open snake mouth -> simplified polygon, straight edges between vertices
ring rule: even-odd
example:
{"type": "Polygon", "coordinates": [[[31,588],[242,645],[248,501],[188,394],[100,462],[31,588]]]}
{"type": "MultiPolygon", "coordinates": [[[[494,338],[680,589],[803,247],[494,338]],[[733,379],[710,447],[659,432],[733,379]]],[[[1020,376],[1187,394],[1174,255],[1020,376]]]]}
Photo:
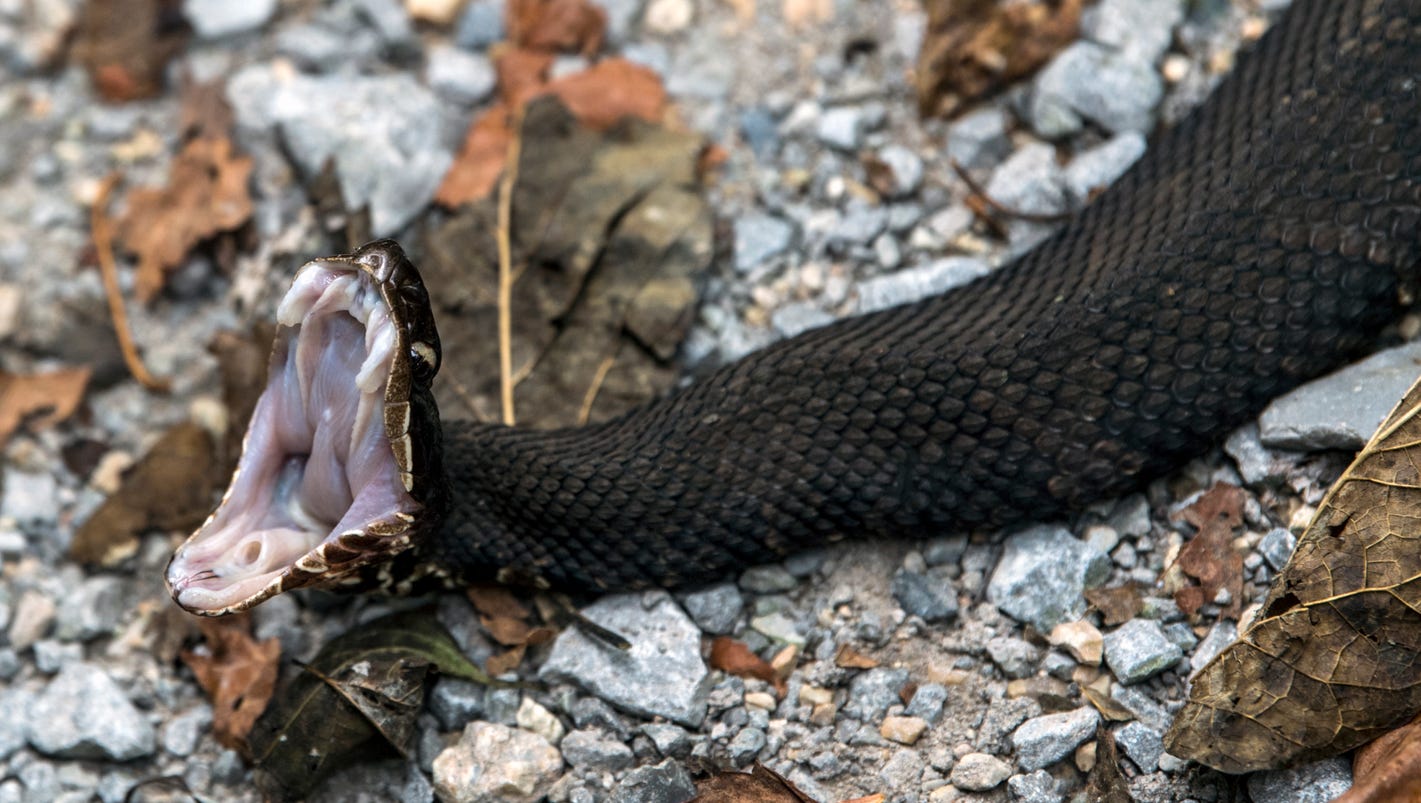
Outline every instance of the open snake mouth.
{"type": "Polygon", "coordinates": [[[411,494],[414,483],[409,433],[410,343],[388,295],[399,290],[388,274],[407,263],[395,245],[395,255],[370,246],[353,255],[313,261],[302,268],[280,305],[267,385],[254,410],[237,469],[219,507],[174,555],[165,576],[177,604],[194,613],[215,615],[243,610],[273,595],[299,586],[357,581],[353,571],[409,547],[411,525],[422,506],[411,494]]]}

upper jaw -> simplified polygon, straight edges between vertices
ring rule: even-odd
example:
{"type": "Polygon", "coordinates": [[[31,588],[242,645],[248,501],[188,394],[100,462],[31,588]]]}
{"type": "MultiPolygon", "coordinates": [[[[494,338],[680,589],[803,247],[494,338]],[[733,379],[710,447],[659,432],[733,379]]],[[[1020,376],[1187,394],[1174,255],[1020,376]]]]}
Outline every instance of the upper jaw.
{"type": "MultiPolygon", "coordinates": [[[[256,406],[233,480],[215,511],[172,557],[164,577],[174,601],[190,612],[213,616],[244,610],[282,592],[304,586],[330,586],[361,582],[360,570],[410,547],[424,506],[416,499],[418,474],[411,430],[410,392],[428,390],[418,380],[402,291],[401,270],[418,276],[393,242],[370,244],[354,254],[311,261],[300,270],[278,308],[279,327],[271,357],[268,384],[256,406]]],[[[431,349],[437,362],[437,339],[431,349]]]]}

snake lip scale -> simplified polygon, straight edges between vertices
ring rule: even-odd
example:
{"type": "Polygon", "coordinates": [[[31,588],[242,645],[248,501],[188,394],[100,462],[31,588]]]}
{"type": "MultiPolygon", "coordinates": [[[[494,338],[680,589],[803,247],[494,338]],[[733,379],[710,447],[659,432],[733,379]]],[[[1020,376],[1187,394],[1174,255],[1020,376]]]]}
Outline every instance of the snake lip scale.
{"type": "Polygon", "coordinates": [[[774,345],[611,421],[572,429],[533,431],[440,418],[429,389],[442,359],[428,291],[401,247],[387,240],[303,266],[281,305],[269,383],[257,406],[231,486],[208,521],[176,552],[167,570],[168,587],[184,609],[213,615],[243,610],[283,591],[310,585],[398,590],[490,579],[591,592],[697,583],[846,536],[920,537],[1046,519],[1137,488],[1207,449],[1277,395],[1364,352],[1413,297],[1421,251],[1421,0],[1298,0],[1191,117],[1157,137],[1144,157],[1059,232],[1019,260],[954,292],[822,327],[774,345]]]}

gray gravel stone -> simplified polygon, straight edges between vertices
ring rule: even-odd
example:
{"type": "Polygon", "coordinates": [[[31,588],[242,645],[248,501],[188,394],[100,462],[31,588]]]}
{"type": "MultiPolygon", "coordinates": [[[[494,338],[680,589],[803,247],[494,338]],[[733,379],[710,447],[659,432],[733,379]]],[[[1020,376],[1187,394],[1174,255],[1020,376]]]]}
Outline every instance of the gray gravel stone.
{"type": "Polygon", "coordinates": [[[598,728],[614,735],[622,741],[628,741],[632,734],[624,721],[610,705],[595,697],[580,697],[571,707],[570,714],[576,727],[581,728],[598,728]]]}
{"type": "Polygon", "coordinates": [[[1014,212],[1036,215],[1049,215],[1062,213],[1069,208],[1064,188],[1064,176],[1057,162],[1055,148],[1044,143],[1034,142],[1020,148],[994,171],[985,189],[988,196],[1014,212]]]}
{"type": "Polygon", "coordinates": [[[1197,646],[1190,656],[1190,665],[1193,672],[1198,672],[1237,638],[1237,623],[1226,620],[1222,620],[1215,623],[1197,646]]]}
{"type": "MultiPolygon", "coordinates": [[[[434,799],[435,793],[430,781],[420,769],[412,763],[396,759],[356,764],[341,770],[320,786],[309,799],[309,803],[349,803],[353,801],[397,801],[401,803],[425,803],[434,799]]],[[[501,803],[517,799],[500,797],[491,799],[501,803]]]]}
{"type": "Polygon", "coordinates": [[[1115,48],[1143,62],[1156,64],[1170,46],[1174,28],[1183,20],[1184,10],[1182,0],[1101,0],[1101,2],[1086,9],[1082,15],[1082,32],[1084,36],[1100,44],[1115,48]]]}
{"type": "Polygon", "coordinates": [[[191,24],[194,31],[201,38],[214,39],[258,29],[271,19],[277,9],[277,0],[244,0],[238,3],[227,0],[183,0],[183,17],[191,24]]]}
{"type": "Polygon", "coordinates": [[[53,526],[58,517],[57,496],[58,487],[53,476],[47,473],[38,473],[18,470],[8,466],[3,477],[3,493],[0,497],[0,516],[8,517],[24,528],[40,528],[53,526]]]}
{"type": "Polygon", "coordinates": [[[1084,589],[1098,584],[1108,577],[1111,567],[1109,557],[1072,536],[1069,531],[1057,525],[1037,525],[1014,533],[1004,541],[1001,557],[987,587],[987,599],[1012,618],[1032,625],[1042,632],[1049,632],[1056,624],[1081,618],[1085,612],[1084,589]]]}
{"type": "Polygon", "coordinates": [[[358,14],[378,35],[387,46],[408,47],[417,44],[414,28],[402,2],[398,0],[346,0],[351,3],[358,14]]]}
{"type": "Polygon", "coordinates": [[[504,22],[504,3],[497,0],[476,0],[467,5],[461,14],[455,28],[454,40],[459,47],[471,50],[483,50],[505,39],[504,22]]]}
{"type": "Polygon", "coordinates": [[[875,722],[882,717],[890,706],[900,703],[899,692],[910,677],[906,669],[885,667],[877,667],[863,672],[851,681],[844,711],[845,715],[863,722],[875,722]]]}
{"type": "Polygon", "coordinates": [[[152,755],[156,749],[156,734],[148,719],[134,707],[120,688],[99,667],[81,663],[70,663],[65,666],[30,705],[27,718],[30,744],[46,756],[60,758],[125,761],[152,755]]]}
{"type": "Polygon", "coordinates": [[[990,266],[981,260],[970,257],[955,256],[938,259],[924,265],[869,279],[858,284],[858,311],[864,313],[908,303],[958,287],[990,272],[990,266]]]}
{"type": "Polygon", "coordinates": [[[57,672],[65,665],[83,660],[83,647],[77,643],[66,643],[51,639],[45,639],[34,643],[33,648],[33,655],[36,668],[46,674],[52,674],[57,672]]]}
{"type": "Polygon", "coordinates": [[[442,751],[433,763],[434,788],[441,801],[463,803],[530,803],[544,796],[560,774],[564,762],[558,751],[541,737],[528,731],[475,720],[465,728],[458,743],[442,751]]]}
{"type": "Polygon", "coordinates": [[[1032,128],[1043,138],[1054,139],[1075,133],[1083,126],[1083,118],[1096,122],[1110,132],[1147,131],[1153,126],[1153,112],[1163,94],[1163,81],[1150,62],[1085,40],[1078,41],[1061,52],[1038,74],[1027,102],[1026,113],[1032,128]]]}
{"type": "Polygon", "coordinates": [[[961,758],[953,767],[951,773],[951,782],[961,790],[982,792],[992,789],[999,785],[1011,775],[1011,766],[1000,759],[984,753],[969,753],[961,758]]]}
{"type": "Polygon", "coordinates": [[[1104,636],[1104,649],[1105,661],[1120,682],[1126,684],[1139,682],[1174,666],[1184,654],[1179,646],[1167,638],[1158,622],[1137,617],[1104,636]]]}
{"type": "Polygon", "coordinates": [[[1010,678],[1022,678],[1034,675],[1040,658],[1040,651],[1034,646],[1022,639],[1008,636],[990,638],[985,645],[985,649],[990,659],[1010,678]]]}
{"type": "Polygon", "coordinates": [[[1351,762],[1342,756],[1284,770],[1259,772],[1249,775],[1247,785],[1252,799],[1256,801],[1287,801],[1291,803],[1327,803],[1350,789],[1353,781],[1351,762]]]}
{"type": "Polygon", "coordinates": [[[911,149],[895,143],[882,148],[877,154],[877,158],[892,172],[892,180],[886,193],[888,198],[902,198],[915,194],[923,182],[924,170],[922,159],[911,149]]]}
{"type": "Polygon", "coordinates": [[[946,156],[950,161],[954,161],[967,168],[979,168],[991,166],[999,162],[1011,152],[1011,144],[1008,132],[1008,120],[1005,112],[995,107],[986,107],[966,115],[953,123],[948,129],[946,137],[946,156]]]}
{"type": "Polygon", "coordinates": [[[692,744],[689,733],[684,729],[676,725],[668,723],[647,723],[640,728],[641,732],[650,738],[657,751],[662,755],[669,758],[681,758],[689,754],[692,744]]]}
{"type": "Polygon", "coordinates": [[[1265,447],[1261,440],[1257,422],[1250,422],[1231,433],[1224,442],[1224,451],[1234,460],[1242,479],[1249,485],[1256,485],[1280,479],[1287,468],[1280,462],[1278,453],[1265,447]]]}
{"type": "Polygon", "coordinates": [[[805,641],[804,635],[796,621],[780,611],[774,611],[769,613],[751,618],[750,625],[752,629],[774,641],[786,644],[804,645],[805,641]]]}
{"type": "Polygon", "coordinates": [[[496,84],[496,78],[491,60],[487,56],[470,52],[456,47],[446,45],[431,47],[426,56],[426,82],[441,98],[466,106],[475,104],[490,96],[496,84]]]}
{"type": "Polygon", "coordinates": [[[0,690],[0,761],[4,760],[25,745],[28,737],[26,712],[31,695],[26,691],[17,688],[13,689],[0,690]]]}
{"type": "Polygon", "coordinates": [[[114,632],[128,608],[123,602],[124,583],[116,576],[107,575],[86,578],[72,593],[72,597],[56,611],[54,634],[57,639],[68,641],[86,641],[114,632]]]}
{"type": "Polygon", "coordinates": [[[430,694],[428,706],[444,730],[451,731],[460,730],[472,720],[484,713],[486,696],[488,692],[485,686],[471,681],[453,677],[441,677],[430,694]]]}
{"type": "Polygon", "coordinates": [[[866,246],[886,228],[887,212],[883,207],[855,203],[851,205],[837,224],[830,230],[828,240],[833,246],[866,246]]]}
{"type": "Polygon", "coordinates": [[[1145,773],[1153,773],[1158,767],[1160,758],[1164,751],[1162,736],[1159,732],[1139,722],[1130,722],[1116,729],[1113,734],[1117,744],[1130,759],[1145,773]]]}
{"type": "Polygon", "coordinates": [[[1362,446],[1415,380],[1421,360],[1421,340],[1382,351],[1364,360],[1302,386],[1272,402],[1259,418],[1261,442],[1267,447],[1302,450],[1332,449],[1355,450],[1362,446]]]}
{"type": "Polygon", "coordinates": [[[1100,714],[1092,707],[1086,706],[1072,711],[1036,717],[1025,722],[1012,733],[1012,741],[1018,765],[1026,770],[1031,771],[1044,768],[1066,757],[1078,746],[1093,735],[1100,720],[1100,714]]]}
{"type": "Polygon", "coordinates": [[[1066,190],[1077,204],[1083,204],[1088,200],[1092,191],[1105,188],[1111,184],[1142,156],[1146,148],[1145,136],[1136,131],[1126,131],[1095,147],[1078,153],[1063,170],[1063,179],[1066,190]]]}
{"type": "Polygon", "coordinates": [[[1296,537],[1286,528],[1279,528],[1271,529],[1259,542],[1257,551],[1272,568],[1276,571],[1282,570],[1295,550],[1297,543],[1296,537]]]}
{"type": "Polygon", "coordinates": [[[545,680],[573,682],[622,709],[650,717],[660,716],[695,728],[704,719],[710,675],[700,656],[700,631],[664,591],[644,595],[632,594],[605,597],[584,609],[584,616],[630,640],[632,647],[625,652],[598,642],[572,627],[560,634],[538,675],[545,680]]]}
{"type": "Polygon", "coordinates": [[[857,106],[847,106],[827,109],[822,112],[816,126],[816,135],[820,142],[832,147],[847,151],[856,151],[860,146],[867,123],[862,108],[857,106]]]}
{"type": "Polygon", "coordinates": [[[775,564],[769,564],[750,568],[742,573],[739,579],[740,587],[753,593],[766,594],[776,593],[789,591],[797,587],[797,581],[783,566],[775,564]]]}
{"type": "Polygon", "coordinates": [[[1054,778],[1043,769],[1027,774],[1013,776],[1007,781],[1013,803],[1059,803],[1066,798],[1058,790],[1058,785],[1054,778]]]}
{"type": "Polygon", "coordinates": [[[307,176],[316,176],[332,159],[345,207],[352,210],[370,208],[372,233],[377,236],[391,235],[401,229],[429,202],[452,161],[452,146],[444,140],[440,103],[431,92],[408,75],[354,76],[345,75],[280,77],[270,65],[257,65],[240,70],[228,83],[227,93],[240,125],[257,129],[277,126],[292,157],[307,176]]]}
{"type": "Polygon", "coordinates": [[[195,707],[168,720],[163,726],[160,732],[160,741],[164,750],[177,757],[187,757],[195,751],[202,736],[209,728],[213,720],[213,714],[210,706],[204,704],[195,707]]]}
{"type": "Polygon", "coordinates": [[[746,727],[739,731],[726,747],[727,754],[733,763],[738,767],[744,766],[751,762],[766,745],[766,734],[758,728],[746,727]]]}
{"type": "Polygon", "coordinates": [[[931,726],[937,724],[941,717],[944,705],[949,697],[949,692],[945,686],[935,683],[924,683],[918,687],[903,713],[907,716],[917,717],[927,721],[931,726]]]}
{"type": "Polygon", "coordinates": [[[904,570],[899,570],[893,577],[892,594],[904,611],[917,616],[928,622],[949,621],[958,615],[958,602],[956,594],[950,581],[942,577],[904,570]]]}
{"type": "Polygon", "coordinates": [[[734,263],[738,272],[747,273],[769,259],[782,253],[791,247],[795,239],[796,230],[793,224],[781,218],[769,215],[752,213],[736,219],[734,226],[734,263]]]}
{"type": "Polygon", "coordinates": [[[656,765],[639,767],[627,773],[617,785],[615,799],[627,803],[680,803],[696,795],[695,786],[686,770],[675,760],[667,759],[656,765]]]}
{"type": "Polygon", "coordinates": [[[682,605],[695,623],[705,632],[718,635],[727,634],[732,631],[744,607],[743,597],[735,584],[726,582],[684,594],[680,598],[682,605]]]}
{"type": "Polygon", "coordinates": [[[978,736],[975,747],[997,754],[1006,753],[1010,748],[1009,736],[1025,721],[1040,714],[1042,709],[1037,701],[1029,697],[992,699],[978,729],[978,736]]]}
{"type": "Polygon", "coordinates": [[[598,771],[618,771],[630,767],[634,762],[634,757],[630,748],[622,742],[604,735],[601,731],[588,729],[570,731],[559,743],[559,747],[565,760],[571,765],[591,768],[598,771]]]}
{"type": "Polygon", "coordinates": [[[1141,722],[1162,733],[1168,730],[1172,722],[1172,717],[1166,708],[1138,687],[1132,687],[1117,683],[1111,685],[1110,698],[1125,708],[1141,722]]]}

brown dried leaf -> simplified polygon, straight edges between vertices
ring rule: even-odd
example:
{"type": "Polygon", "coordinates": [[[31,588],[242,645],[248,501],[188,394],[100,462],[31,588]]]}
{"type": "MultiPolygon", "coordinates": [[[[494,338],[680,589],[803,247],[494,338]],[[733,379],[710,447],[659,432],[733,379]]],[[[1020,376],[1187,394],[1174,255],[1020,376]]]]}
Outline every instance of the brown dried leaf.
{"type": "Polygon", "coordinates": [[[213,733],[219,743],[236,750],[244,750],[247,735],[266,707],[275,688],[281,645],[275,637],[259,643],[252,639],[250,618],[246,613],[233,616],[201,619],[198,624],[206,640],[205,647],[181,652],[181,658],[193,672],[199,684],[208,695],[213,707],[213,733]]]}
{"type": "Polygon", "coordinates": [[[505,17],[509,41],[521,47],[550,51],[574,52],[591,57],[601,49],[607,22],[606,12],[599,6],[584,0],[510,0],[506,7],[505,17]]]}
{"type": "Polygon", "coordinates": [[[189,421],[170,428],[139,461],[126,472],[121,485],[76,531],[69,550],[70,557],[79,562],[110,566],[131,555],[137,548],[139,535],[148,529],[188,531],[202,522],[212,507],[214,493],[225,481],[211,435],[203,428],[189,421]]]}
{"type": "Polygon", "coordinates": [[[1097,588],[1087,589],[1084,593],[1085,598],[1090,605],[1101,613],[1105,626],[1115,626],[1133,619],[1142,609],[1144,604],[1138,585],[1131,583],[1125,585],[1107,588],[1097,588]]]}
{"type": "Polygon", "coordinates": [[[1133,713],[1109,696],[1109,688],[1111,681],[1110,675],[1102,675],[1097,681],[1081,687],[1082,696],[1094,707],[1099,711],[1104,719],[1111,721],[1129,721],[1135,718],[1133,713]]]}
{"type": "Polygon", "coordinates": [[[870,669],[879,666],[879,661],[859,652],[845,642],[840,645],[835,654],[834,659],[835,665],[841,668],[864,669],[870,669]]]}
{"type": "Polygon", "coordinates": [[[718,772],[697,784],[696,795],[686,803],[816,803],[812,799],[784,778],[757,762],[747,773],[735,772],[718,772]]]}
{"type": "Polygon", "coordinates": [[[1421,711],[1421,533],[1413,524],[1421,514],[1421,385],[1413,387],[1323,499],[1289,563],[1275,579],[1253,625],[1193,678],[1189,698],[1166,738],[1168,752],[1228,772],[1246,772],[1324,758],[1350,750],[1399,726],[1421,711]]]}
{"type": "Polygon", "coordinates": [[[234,113],[226,99],[225,80],[220,78],[209,82],[186,81],[180,91],[180,113],[179,134],[183,139],[208,138],[221,138],[228,135],[234,123],[234,113]]]}
{"type": "Polygon", "coordinates": [[[0,370],[0,446],[4,445],[20,426],[27,426],[34,431],[45,429],[66,419],[74,413],[83,397],[91,372],[88,367],[76,367],[34,374],[16,374],[0,370]]]}
{"type": "Polygon", "coordinates": [[[1204,603],[1212,602],[1222,588],[1230,593],[1230,602],[1222,614],[1237,619],[1242,607],[1243,581],[1243,557],[1233,546],[1233,530],[1243,524],[1242,510],[1244,495],[1238,487],[1224,483],[1217,483],[1178,515],[1197,529],[1197,533],[1181,550],[1174,564],[1186,575],[1198,581],[1198,585],[1188,585],[1175,593],[1176,604],[1186,615],[1194,615],[1204,603]]]}
{"type": "Polygon", "coordinates": [[[530,623],[531,611],[505,587],[489,585],[480,585],[467,589],[467,596],[480,614],[481,623],[491,636],[502,645],[512,647],[522,647],[528,645],[528,640],[534,629],[530,623]]]}
{"type": "Polygon", "coordinates": [[[726,636],[720,636],[713,640],[710,650],[709,661],[711,667],[742,677],[756,678],[773,684],[781,694],[784,690],[784,684],[770,663],[759,657],[742,642],[726,636]]]}
{"type": "Polygon", "coordinates": [[[73,52],[77,61],[84,65],[99,93],[105,100],[119,102],[155,96],[161,92],[167,62],[181,50],[186,39],[186,29],[179,12],[180,0],[87,0],[80,15],[73,52]]]}
{"type": "Polygon", "coordinates": [[[231,142],[224,137],[204,138],[190,140],[172,163],[167,186],[163,189],[143,188],[130,193],[127,210],[119,225],[119,236],[126,248],[140,257],[134,286],[140,300],[148,302],[161,290],[168,272],[177,267],[193,247],[219,233],[232,231],[244,225],[253,213],[247,185],[253,164],[249,157],[234,155],[231,142]]]}
{"type": "Polygon", "coordinates": [[[601,61],[585,70],[565,76],[548,84],[546,91],[559,97],[578,120],[597,131],[606,130],[629,116],[655,123],[661,120],[666,108],[667,94],[659,76],[651,70],[622,58],[610,58],[601,61]]]}
{"type": "Polygon", "coordinates": [[[1027,3],[1001,3],[996,0],[927,0],[928,24],[916,66],[915,83],[920,113],[926,116],[948,115],[975,99],[994,92],[1037,69],[1077,37],[1083,0],[1061,0],[1027,3]]]}
{"type": "Polygon", "coordinates": [[[1388,733],[1358,751],[1355,756],[1353,770],[1354,784],[1350,790],[1334,800],[1333,803],[1408,803],[1421,799],[1421,716],[1402,727],[1388,733]]]}
{"type": "Polygon", "coordinates": [[[1097,727],[1096,742],[1097,750],[1095,763],[1090,772],[1086,794],[1086,799],[1099,803],[1130,803],[1133,799],[1129,791],[1129,786],[1120,769],[1117,746],[1113,734],[1102,724],[1097,727]]]}

